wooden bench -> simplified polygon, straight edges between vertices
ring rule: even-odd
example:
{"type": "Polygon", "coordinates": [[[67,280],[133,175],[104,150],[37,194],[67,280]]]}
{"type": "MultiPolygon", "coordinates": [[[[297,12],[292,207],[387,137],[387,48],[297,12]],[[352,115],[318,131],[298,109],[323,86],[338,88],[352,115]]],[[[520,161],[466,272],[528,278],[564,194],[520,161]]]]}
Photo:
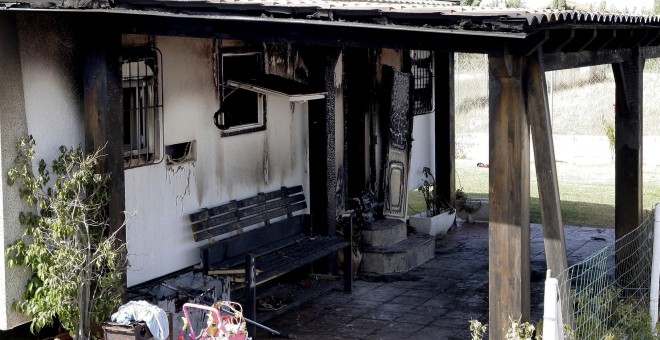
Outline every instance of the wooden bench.
{"type": "MultiPolygon", "coordinates": [[[[200,246],[200,269],[208,274],[245,275],[245,317],[256,321],[256,286],[343,249],[347,252],[345,258],[350,259],[350,240],[336,235],[311,235],[310,216],[305,214],[293,215],[307,207],[302,186],[295,186],[256,195],[248,198],[205,209],[190,215],[194,240],[197,242],[210,239],[234,231],[239,233],[234,236],[200,246]],[[249,226],[259,226],[255,230],[243,231],[249,226]]],[[[344,289],[349,293],[352,288],[352,275],[344,275],[345,281],[344,289]]],[[[344,273],[351,273],[351,261],[344,261],[344,273]]],[[[350,223],[346,223],[348,227],[343,235],[351,235],[350,223]]]]}

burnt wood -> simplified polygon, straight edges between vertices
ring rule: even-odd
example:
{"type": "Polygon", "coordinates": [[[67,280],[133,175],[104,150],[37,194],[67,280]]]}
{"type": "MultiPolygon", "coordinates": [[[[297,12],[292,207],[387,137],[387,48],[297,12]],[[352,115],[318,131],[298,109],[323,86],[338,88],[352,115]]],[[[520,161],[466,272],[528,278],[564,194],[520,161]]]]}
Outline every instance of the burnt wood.
{"type": "Polygon", "coordinates": [[[435,120],[435,175],[440,200],[446,202],[454,202],[455,198],[455,105],[454,54],[437,51],[434,54],[435,80],[435,120]]]}
{"type": "MultiPolygon", "coordinates": [[[[292,215],[307,208],[301,186],[283,188],[244,199],[205,209],[190,215],[194,240],[198,241],[237,231],[237,235],[200,246],[200,269],[205,273],[223,272],[234,273],[240,268],[241,275],[245,275],[246,315],[256,316],[256,286],[330,255],[336,255],[337,251],[342,249],[350,253],[350,242],[341,237],[333,235],[313,235],[309,215],[302,214],[292,215]],[[257,228],[244,232],[244,228],[253,226],[257,228]]],[[[345,275],[345,288],[348,293],[352,288],[352,275],[345,275]]]]}
{"type": "MultiPolygon", "coordinates": [[[[615,182],[615,237],[617,241],[636,228],[642,222],[643,202],[642,198],[643,188],[642,172],[643,118],[643,76],[644,60],[638,50],[634,50],[631,60],[613,65],[615,84],[615,182]]],[[[632,257],[616,256],[617,268],[634,268],[631,264],[636,263],[637,259],[632,257]]],[[[618,281],[625,286],[632,283],[633,278],[621,277],[621,273],[617,272],[618,281]]],[[[633,254],[633,250],[617,249],[616,254],[633,254]]],[[[621,247],[635,247],[634,244],[626,244],[621,247]]]]}
{"type": "Polygon", "coordinates": [[[562,47],[561,51],[568,52],[579,52],[583,50],[595,40],[599,32],[595,29],[575,29],[574,32],[574,37],[566,45],[562,47]]]}
{"type": "MultiPolygon", "coordinates": [[[[554,53],[546,54],[544,58],[546,71],[551,71],[589,66],[618,63],[632,59],[632,54],[630,49],[618,49],[616,50],[584,51],[578,52],[554,53]]],[[[647,50],[649,54],[656,50],[652,48],[648,48],[647,50]]]]}
{"type": "MultiPolygon", "coordinates": [[[[123,120],[121,60],[121,35],[117,32],[107,28],[111,25],[100,22],[95,24],[87,23],[83,31],[82,73],[85,146],[85,153],[90,154],[102,148],[105,156],[100,159],[96,170],[100,173],[109,173],[111,179],[108,185],[109,204],[107,210],[109,222],[109,233],[115,233],[118,240],[115,246],[119,248],[126,242],[126,228],[124,228],[125,192],[123,146],[123,120]]],[[[126,287],[126,276],[124,272],[123,283],[126,287]]]]}

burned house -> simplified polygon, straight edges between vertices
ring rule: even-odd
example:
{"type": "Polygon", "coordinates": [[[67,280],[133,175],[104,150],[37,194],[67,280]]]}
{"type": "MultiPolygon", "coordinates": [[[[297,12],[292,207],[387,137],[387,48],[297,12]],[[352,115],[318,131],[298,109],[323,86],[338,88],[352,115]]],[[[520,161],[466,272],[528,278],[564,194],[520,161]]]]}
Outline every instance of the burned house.
{"type": "MultiPolygon", "coordinates": [[[[126,276],[129,288],[200,264],[200,248],[263,227],[258,222],[215,231],[196,240],[191,231],[191,214],[291,187],[303,201],[289,218],[304,211],[315,235],[334,236],[338,216],[346,210],[346,202],[368,190],[383,206],[383,214],[392,219],[407,218],[407,193],[423,165],[433,167],[440,193],[450,202],[454,196],[453,52],[485,53],[490,57],[490,275],[491,325],[506,325],[506,316],[529,314],[529,179],[530,128],[533,136],[542,196],[548,268],[559,269],[566,263],[553,150],[543,71],[611,63],[617,80],[617,137],[617,161],[617,235],[637,225],[641,215],[641,70],[645,59],[659,56],[660,24],[657,17],[620,16],[563,11],[538,11],[460,7],[455,1],[307,1],[285,2],[237,1],[190,2],[159,0],[145,1],[126,0],[110,2],[0,2],[0,131],[3,173],[12,165],[15,141],[28,132],[36,138],[39,157],[53,159],[58,146],[84,144],[87,150],[106,147],[105,169],[112,175],[110,214],[116,227],[127,213],[131,216],[125,233],[131,264],[126,276]]],[[[0,275],[0,328],[7,329],[26,320],[10,311],[12,301],[19,298],[26,273],[4,270],[0,275]]],[[[20,236],[18,192],[5,184],[2,188],[2,235],[5,245],[20,236]]]]}

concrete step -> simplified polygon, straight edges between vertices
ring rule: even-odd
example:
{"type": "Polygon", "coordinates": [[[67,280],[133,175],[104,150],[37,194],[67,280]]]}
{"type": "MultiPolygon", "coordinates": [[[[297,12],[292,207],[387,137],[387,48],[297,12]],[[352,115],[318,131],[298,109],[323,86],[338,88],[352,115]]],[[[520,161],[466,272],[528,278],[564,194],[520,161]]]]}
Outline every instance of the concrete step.
{"type": "Polygon", "coordinates": [[[362,261],[360,265],[360,271],[364,273],[379,274],[401,273],[406,272],[428,261],[434,257],[435,253],[435,239],[433,236],[424,234],[412,234],[406,239],[392,246],[380,247],[365,247],[362,251],[362,261]]]}
{"type": "Polygon", "coordinates": [[[362,238],[361,244],[368,246],[382,247],[394,245],[406,239],[407,230],[406,223],[403,221],[395,219],[385,219],[372,222],[369,226],[363,227],[361,232],[362,238]]]}

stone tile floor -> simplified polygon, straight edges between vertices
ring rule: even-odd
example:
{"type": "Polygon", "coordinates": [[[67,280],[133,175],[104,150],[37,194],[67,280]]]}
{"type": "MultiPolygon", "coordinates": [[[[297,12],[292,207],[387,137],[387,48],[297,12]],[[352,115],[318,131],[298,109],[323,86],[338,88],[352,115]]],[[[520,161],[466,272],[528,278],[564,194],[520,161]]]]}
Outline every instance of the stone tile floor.
{"type": "MultiPolygon", "coordinates": [[[[487,223],[467,224],[461,223],[446,235],[437,237],[435,258],[405,274],[376,277],[358,277],[351,295],[336,290],[274,319],[269,320],[266,325],[284,334],[289,334],[299,339],[469,339],[469,320],[477,319],[483,322],[488,322],[488,227],[487,223]]],[[[565,227],[569,265],[614,242],[614,231],[609,229],[565,227]]],[[[543,317],[543,284],[546,268],[541,225],[531,225],[531,320],[537,322],[543,317]]],[[[266,332],[258,331],[256,339],[272,338],[266,332]]]]}

